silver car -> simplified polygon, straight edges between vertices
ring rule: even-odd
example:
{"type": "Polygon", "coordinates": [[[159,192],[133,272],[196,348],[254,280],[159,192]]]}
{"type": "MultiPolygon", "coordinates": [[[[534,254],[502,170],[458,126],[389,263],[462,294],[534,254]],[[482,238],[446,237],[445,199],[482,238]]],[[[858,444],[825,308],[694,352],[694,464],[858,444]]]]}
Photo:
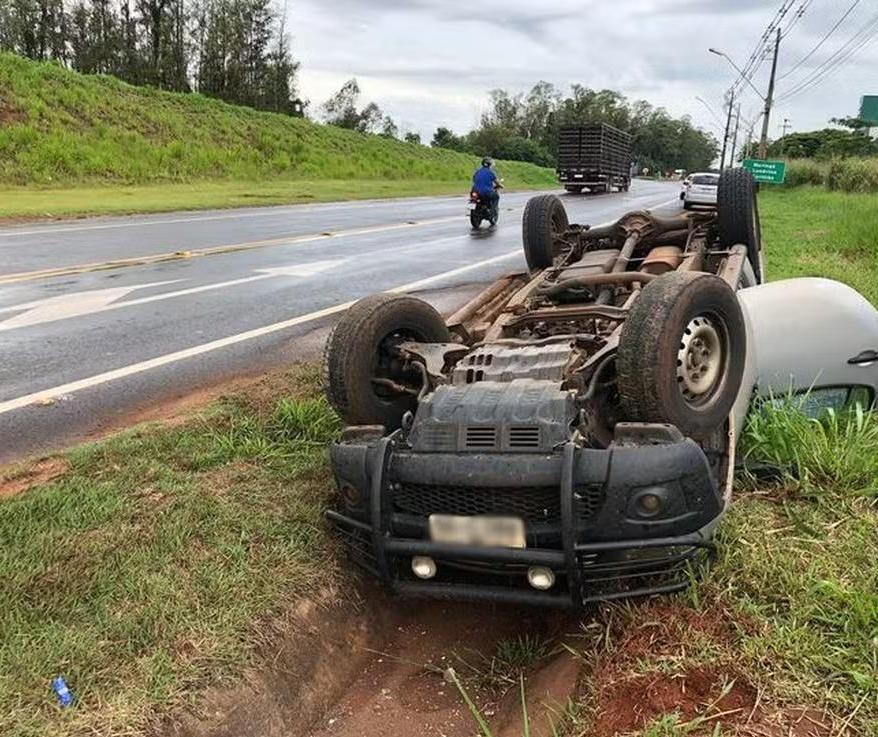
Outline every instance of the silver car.
{"type": "Polygon", "coordinates": [[[690,209],[694,206],[703,206],[716,207],[717,203],[717,195],[719,180],[719,175],[714,173],[696,173],[691,176],[683,194],[683,205],[685,209],[690,209]]]}

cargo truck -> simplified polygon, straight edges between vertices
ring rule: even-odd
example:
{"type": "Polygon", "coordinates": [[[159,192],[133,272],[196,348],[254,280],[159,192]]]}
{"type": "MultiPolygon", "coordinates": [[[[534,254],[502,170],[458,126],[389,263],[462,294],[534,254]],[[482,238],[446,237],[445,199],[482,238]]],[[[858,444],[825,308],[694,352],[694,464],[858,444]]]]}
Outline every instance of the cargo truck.
{"type": "Polygon", "coordinates": [[[592,192],[611,192],[614,188],[626,192],[630,185],[631,163],[631,135],[607,124],[601,124],[562,127],[559,132],[558,163],[557,173],[560,181],[568,192],[581,193],[585,188],[592,192]]]}

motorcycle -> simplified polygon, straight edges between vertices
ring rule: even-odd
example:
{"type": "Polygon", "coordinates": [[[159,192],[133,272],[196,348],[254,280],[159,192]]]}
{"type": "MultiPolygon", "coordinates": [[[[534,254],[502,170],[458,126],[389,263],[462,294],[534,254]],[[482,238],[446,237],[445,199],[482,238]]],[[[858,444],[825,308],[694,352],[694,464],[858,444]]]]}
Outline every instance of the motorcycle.
{"type": "MultiPolygon", "coordinates": [[[[470,191],[469,216],[471,225],[474,230],[478,230],[483,220],[487,220],[492,228],[496,226],[499,216],[499,201],[495,207],[484,199],[475,191],[470,191]]],[[[497,186],[498,190],[502,188],[502,184],[498,181],[497,186]]]]}

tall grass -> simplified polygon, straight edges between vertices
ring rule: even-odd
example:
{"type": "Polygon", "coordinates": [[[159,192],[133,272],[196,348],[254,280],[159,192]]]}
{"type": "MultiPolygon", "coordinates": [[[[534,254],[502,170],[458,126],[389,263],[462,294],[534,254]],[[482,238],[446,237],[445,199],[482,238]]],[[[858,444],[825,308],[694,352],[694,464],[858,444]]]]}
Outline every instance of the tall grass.
{"type": "MultiPolygon", "coordinates": [[[[170,93],[151,88],[131,86],[112,77],[80,75],[50,63],[36,63],[13,55],[0,54],[0,183],[49,185],[90,181],[137,183],[220,178],[253,181],[269,178],[304,180],[467,180],[477,162],[475,157],[312,123],[306,120],[231,105],[201,95],[170,93]]],[[[498,167],[511,186],[542,185],[553,181],[552,171],[524,163],[501,162],[498,167]]]]}
{"type": "Polygon", "coordinates": [[[829,189],[847,192],[870,193],[878,192],[878,159],[865,159],[851,158],[842,160],[836,160],[830,163],[826,177],[826,185],[829,189]]]}
{"type": "Polygon", "coordinates": [[[820,496],[844,496],[878,498],[878,414],[868,411],[859,403],[850,409],[838,411],[828,408],[815,418],[806,409],[808,397],[792,397],[777,401],[766,402],[749,417],[742,439],[746,457],[778,466],[784,473],[786,482],[797,491],[820,496]]]}
{"type": "Polygon", "coordinates": [[[824,185],[826,178],[826,165],[810,159],[795,159],[787,162],[786,175],[786,185],[794,187],[808,184],[818,186],[824,185]]]}
{"type": "Polygon", "coordinates": [[[831,190],[853,193],[878,193],[878,158],[847,158],[845,159],[835,159],[825,163],[809,159],[795,159],[787,162],[786,184],[793,187],[804,185],[824,186],[831,190]]]}

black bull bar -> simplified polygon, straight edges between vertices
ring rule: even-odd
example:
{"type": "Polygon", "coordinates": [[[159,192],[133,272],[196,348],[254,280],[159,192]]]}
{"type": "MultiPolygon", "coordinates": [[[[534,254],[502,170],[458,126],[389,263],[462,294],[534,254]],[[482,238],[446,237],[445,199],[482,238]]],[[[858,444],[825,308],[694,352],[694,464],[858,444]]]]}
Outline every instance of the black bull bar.
{"type": "MultiPolygon", "coordinates": [[[[659,445],[643,445],[594,450],[567,443],[557,454],[533,456],[415,453],[400,445],[396,434],[376,441],[342,442],[332,447],[333,468],[342,493],[342,510],[327,512],[357,564],[386,582],[397,593],[408,596],[578,608],[594,602],[681,591],[691,583],[693,569],[715,557],[711,529],[723,510],[722,497],[703,451],[691,440],[659,445]],[[426,515],[413,515],[394,500],[408,484],[416,481],[422,488],[436,481],[435,489],[466,488],[475,496],[492,492],[499,483],[516,484],[524,495],[532,488],[551,489],[557,502],[549,519],[529,525],[526,548],[507,548],[441,543],[429,539],[426,515]],[[525,571],[532,566],[550,568],[558,581],[550,590],[539,591],[527,585],[525,571]],[[413,556],[430,556],[441,573],[435,579],[419,580],[409,568],[413,556]],[[637,503],[645,493],[661,499],[663,514],[639,517],[637,503]],[[586,516],[581,508],[586,489],[591,496],[586,516]]],[[[434,512],[455,513],[456,509],[438,508],[434,512]]]]}

